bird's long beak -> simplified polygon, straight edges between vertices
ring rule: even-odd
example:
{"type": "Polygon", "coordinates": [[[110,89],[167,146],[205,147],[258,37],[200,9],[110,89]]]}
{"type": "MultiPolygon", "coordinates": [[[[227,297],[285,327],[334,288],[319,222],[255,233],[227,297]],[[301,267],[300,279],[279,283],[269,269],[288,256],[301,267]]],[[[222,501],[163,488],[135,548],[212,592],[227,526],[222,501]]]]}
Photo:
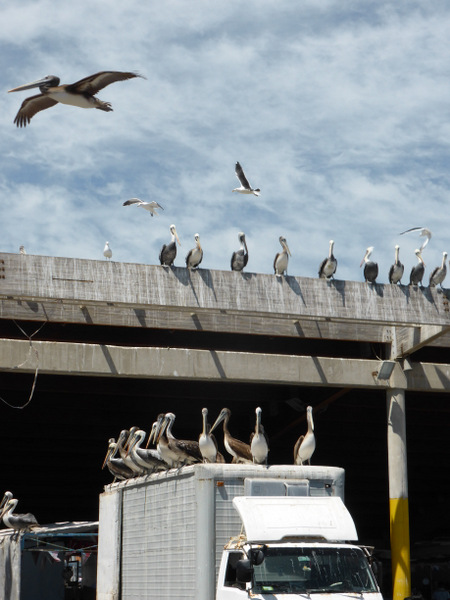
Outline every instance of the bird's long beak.
{"type": "Polygon", "coordinates": [[[108,462],[110,458],[113,453],[114,448],[110,446],[109,447],[105,457],[102,467],[102,469],[105,467],[108,462]]]}
{"type": "Polygon", "coordinates": [[[42,79],[22,85],[12,89],[8,90],[8,94],[10,92],[16,92],[34,88],[39,87],[49,82],[51,78],[47,77],[42,78],[42,79]]]}
{"type": "Polygon", "coordinates": [[[180,241],[177,233],[175,231],[175,236],[177,241],[180,246],[181,246],[181,242],[180,241]]]}
{"type": "Polygon", "coordinates": [[[131,438],[127,441],[127,450],[125,455],[125,459],[128,456],[135,444],[137,440],[137,437],[133,434],[131,438]]]}
{"type": "Polygon", "coordinates": [[[215,428],[224,420],[226,413],[226,412],[222,410],[210,430],[210,433],[212,433],[215,428]]]}
{"type": "Polygon", "coordinates": [[[367,256],[367,252],[366,252],[360,264],[360,266],[361,268],[363,264],[364,264],[366,256],[367,256]]]}

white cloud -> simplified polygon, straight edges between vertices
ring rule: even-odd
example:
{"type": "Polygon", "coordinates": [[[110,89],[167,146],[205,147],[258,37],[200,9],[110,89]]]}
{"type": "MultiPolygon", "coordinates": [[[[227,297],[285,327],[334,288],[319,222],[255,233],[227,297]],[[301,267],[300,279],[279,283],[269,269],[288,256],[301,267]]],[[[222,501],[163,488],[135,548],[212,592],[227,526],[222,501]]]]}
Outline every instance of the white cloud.
{"type": "Polygon", "coordinates": [[[289,273],[314,277],[327,252],[329,239],[334,239],[339,278],[363,280],[359,263],[367,246],[375,245],[374,258],[380,265],[380,282],[386,282],[395,243],[399,243],[407,272],[415,262],[414,249],[420,242],[414,235],[398,237],[398,232],[413,226],[428,226],[434,233],[426,252],[427,271],[438,264],[448,242],[449,80],[447,52],[450,11],[445,3],[398,5],[392,2],[340,3],[252,1],[211,4],[205,0],[114,4],[105,1],[68,3],[39,0],[25,4],[6,0],[0,42],[4,90],[53,72],[66,84],[102,69],[135,70],[148,77],[115,84],[99,92],[99,97],[112,103],[114,113],[57,106],[36,115],[27,129],[16,129],[12,121],[27,92],[4,95],[0,98],[0,191],[2,195],[1,250],[16,251],[21,242],[37,253],[101,259],[104,240],[110,240],[116,260],[157,263],[160,245],[169,240],[169,224],[176,223],[183,244],[176,262],[180,266],[198,231],[205,253],[204,268],[228,269],[231,252],[238,247],[237,231],[246,231],[250,252],[249,271],[270,273],[280,234],[285,234],[292,252],[289,273]],[[252,184],[262,188],[259,199],[230,193],[236,185],[234,161],[240,160],[252,184]],[[122,207],[123,201],[132,196],[158,200],[166,210],[153,219],[136,207],[122,207]]]}

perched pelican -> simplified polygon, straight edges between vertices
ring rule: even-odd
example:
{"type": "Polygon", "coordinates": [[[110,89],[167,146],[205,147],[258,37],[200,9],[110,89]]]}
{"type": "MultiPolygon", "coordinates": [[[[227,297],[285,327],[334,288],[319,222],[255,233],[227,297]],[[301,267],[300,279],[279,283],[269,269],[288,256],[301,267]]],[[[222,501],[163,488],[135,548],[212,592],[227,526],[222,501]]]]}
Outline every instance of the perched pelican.
{"type": "Polygon", "coordinates": [[[133,457],[128,454],[128,443],[130,439],[130,431],[126,430],[122,430],[117,441],[117,445],[121,458],[129,469],[133,472],[133,476],[138,476],[146,474],[146,470],[133,459],[133,457]]]}
{"type": "Polygon", "coordinates": [[[328,257],[323,260],[319,268],[318,274],[320,278],[328,278],[326,279],[334,278],[334,274],[337,268],[337,259],[333,256],[334,241],[330,239],[329,246],[329,253],[328,257]]]}
{"type": "Polygon", "coordinates": [[[419,231],[420,232],[420,236],[426,237],[426,239],[420,248],[420,251],[424,251],[423,250],[426,246],[430,240],[432,236],[432,234],[430,230],[424,227],[415,227],[400,233],[400,235],[406,234],[407,233],[419,231]]]}
{"type": "Polygon", "coordinates": [[[439,284],[442,289],[442,283],[446,276],[447,270],[446,262],[447,256],[447,252],[443,252],[443,257],[441,266],[436,267],[430,275],[429,286],[433,287],[439,284]]]}
{"type": "Polygon", "coordinates": [[[164,461],[157,450],[142,448],[141,446],[146,436],[146,432],[137,428],[130,436],[127,454],[131,454],[134,461],[135,462],[151,473],[157,471],[166,470],[168,466],[164,461]]]}
{"type": "Polygon", "coordinates": [[[159,256],[160,264],[163,266],[172,266],[176,257],[177,252],[176,241],[181,246],[177,233],[176,228],[173,223],[170,227],[171,238],[171,242],[162,246],[159,256]]]}
{"type": "Polygon", "coordinates": [[[250,439],[251,443],[250,445],[253,462],[257,464],[267,464],[267,459],[269,450],[268,443],[261,420],[262,409],[258,406],[255,411],[256,413],[256,419],[255,430],[250,439]]]}
{"type": "Polygon", "coordinates": [[[160,438],[165,432],[165,443],[169,451],[167,452],[158,446],[160,452],[163,459],[172,467],[180,467],[191,464],[202,462],[203,458],[199,448],[199,444],[197,441],[183,440],[179,440],[174,437],[172,433],[173,424],[176,418],[174,414],[169,412],[164,416],[158,436],[160,438]],[[167,453],[168,459],[166,457],[167,453]]]}
{"type": "Polygon", "coordinates": [[[236,162],[235,171],[237,177],[240,183],[240,187],[232,190],[234,192],[238,192],[244,194],[254,194],[255,196],[259,196],[261,190],[258,188],[253,189],[250,185],[247,179],[239,162],[236,162]]]}
{"type": "Polygon", "coordinates": [[[302,465],[306,462],[311,465],[311,458],[315,450],[315,445],[314,426],[312,414],[313,410],[311,406],[307,406],[307,417],[308,429],[306,434],[299,437],[294,447],[294,464],[302,465]]]}
{"type": "Polygon", "coordinates": [[[217,458],[218,450],[217,446],[217,442],[214,436],[210,432],[211,427],[208,422],[208,409],[203,407],[202,412],[203,424],[203,428],[202,432],[199,437],[199,448],[203,458],[203,462],[208,463],[215,463],[217,458]]]}
{"type": "Polygon", "coordinates": [[[234,252],[233,252],[231,260],[231,270],[236,271],[242,271],[247,264],[248,260],[248,251],[246,243],[245,235],[243,232],[239,232],[238,237],[240,244],[240,249],[234,252]]]}
{"type": "Polygon", "coordinates": [[[365,262],[364,271],[365,282],[375,283],[378,275],[378,263],[369,260],[372,253],[375,247],[368,247],[365,254],[364,259],[361,261],[360,268],[365,262]]]}
{"type": "Polygon", "coordinates": [[[112,258],[112,251],[109,245],[109,241],[105,241],[105,246],[103,250],[103,254],[106,259],[109,260],[112,258]]]}
{"type": "MultiPolygon", "coordinates": [[[[29,531],[34,528],[39,526],[36,518],[32,513],[20,514],[14,514],[13,511],[16,507],[18,503],[18,500],[11,497],[7,502],[3,510],[3,521],[6,527],[14,529],[18,535],[22,531],[29,531]]],[[[11,492],[6,492],[5,495],[7,494],[12,496],[11,492]]]]}
{"type": "Polygon", "coordinates": [[[417,285],[421,284],[424,275],[425,267],[426,266],[423,260],[421,253],[421,249],[416,249],[415,254],[418,260],[418,264],[412,267],[410,275],[410,285],[417,285]]]}
{"type": "Polygon", "coordinates": [[[111,104],[98,99],[95,95],[102,89],[115,82],[142,76],[132,72],[102,71],[71,84],[61,85],[58,77],[49,75],[39,80],[13,88],[8,92],[16,92],[39,87],[41,93],[24,100],[14,120],[17,126],[25,127],[36,113],[49,108],[58,103],[66,104],[83,108],[96,108],[107,112],[112,111],[111,104]]]}
{"type": "Polygon", "coordinates": [[[280,236],[279,241],[283,249],[282,252],[276,254],[273,265],[275,274],[280,275],[287,274],[287,269],[289,257],[291,254],[285,238],[282,236],[280,236]]]}
{"type": "Polygon", "coordinates": [[[202,248],[200,244],[200,238],[197,232],[194,237],[196,244],[194,248],[189,251],[186,257],[186,265],[188,269],[193,269],[197,268],[202,261],[203,256],[203,252],[202,248]]]}
{"type": "Polygon", "coordinates": [[[228,423],[232,412],[227,408],[223,408],[211,429],[210,434],[223,420],[224,444],[226,449],[229,454],[233,456],[232,463],[240,463],[253,464],[253,458],[250,446],[239,440],[232,437],[228,429],[228,423]]]}
{"type": "Polygon", "coordinates": [[[3,497],[0,503],[0,519],[2,518],[3,514],[6,510],[7,502],[13,498],[13,496],[12,492],[8,491],[6,492],[5,492],[3,497]]]}
{"type": "Polygon", "coordinates": [[[20,245],[19,250],[19,254],[24,255],[28,254],[27,253],[24,246],[22,245],[20,245]]]}
{"type": "Polygon", "coordinates": [[[150,212],[150,216],[153,217],[154,215],[158,216],[157,208],[164,210],[160,204],[155,201],[147,202],[141,200],[137,198],[131,198],[123,203],[123,206],[136,205],[141,207],[150,212]]]}
{"type": "Polygon", "coordinates": [[[124,460],[120,458],[116,458],[115,456],[118,451],[118,446],[114,438],[110,438],[108,442],[108,450],[103,463],[102,470],[106,465],[111,473],[115,479],[122,480],[134,477],[133,471],[126,465],[124,460]]]}
{"type": "Polygon", "coordinates": [[[403,275],[404,271],[404,265],[400,262],[399,257],[399,249],[400,249],[399,245],[395,245],[395,257],[394,264],[390,267],[389,274],[389,283],[394,284],[401,283],[401,279],[403,275]]]}

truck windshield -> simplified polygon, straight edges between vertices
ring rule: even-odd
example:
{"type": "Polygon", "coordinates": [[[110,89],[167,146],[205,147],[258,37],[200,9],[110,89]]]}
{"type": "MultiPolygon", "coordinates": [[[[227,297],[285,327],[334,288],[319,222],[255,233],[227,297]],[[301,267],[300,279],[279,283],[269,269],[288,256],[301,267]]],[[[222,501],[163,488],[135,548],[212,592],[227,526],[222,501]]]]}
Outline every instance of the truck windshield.
{"type": "Polygon", "coordinates": [[[377,585],[366,558],[361,549],[357,548],[294,548],[268,547],[266,556],[262,564],[254,567],[254,580],[253,593],[303,593],[307,594],[322,593],[347,593],[378,592],[377,585]]]}

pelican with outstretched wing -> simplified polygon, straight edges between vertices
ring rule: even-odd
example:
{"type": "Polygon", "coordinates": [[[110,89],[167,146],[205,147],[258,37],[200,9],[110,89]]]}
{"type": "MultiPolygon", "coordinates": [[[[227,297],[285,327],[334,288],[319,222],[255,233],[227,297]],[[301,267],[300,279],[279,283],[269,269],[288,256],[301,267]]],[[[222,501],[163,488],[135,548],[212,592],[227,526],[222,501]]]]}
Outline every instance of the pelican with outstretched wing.
{"type": "Polygon", "coordinates": [[[41,93],[24,100],[14,120],[17,127],[25,127],[34,115],[59,103],[86,108],[95,108],[108,112],[113,110],[110,103],[99,100],[95,95],[102,89],[115,82],[143,76],[133,72],[103,71],[84,78],[72,84],[60,85],[60,78],[50,75],[36,81],[19,86],[7,91],[12,92],[22,91],[38,87],[41,93]]]}

